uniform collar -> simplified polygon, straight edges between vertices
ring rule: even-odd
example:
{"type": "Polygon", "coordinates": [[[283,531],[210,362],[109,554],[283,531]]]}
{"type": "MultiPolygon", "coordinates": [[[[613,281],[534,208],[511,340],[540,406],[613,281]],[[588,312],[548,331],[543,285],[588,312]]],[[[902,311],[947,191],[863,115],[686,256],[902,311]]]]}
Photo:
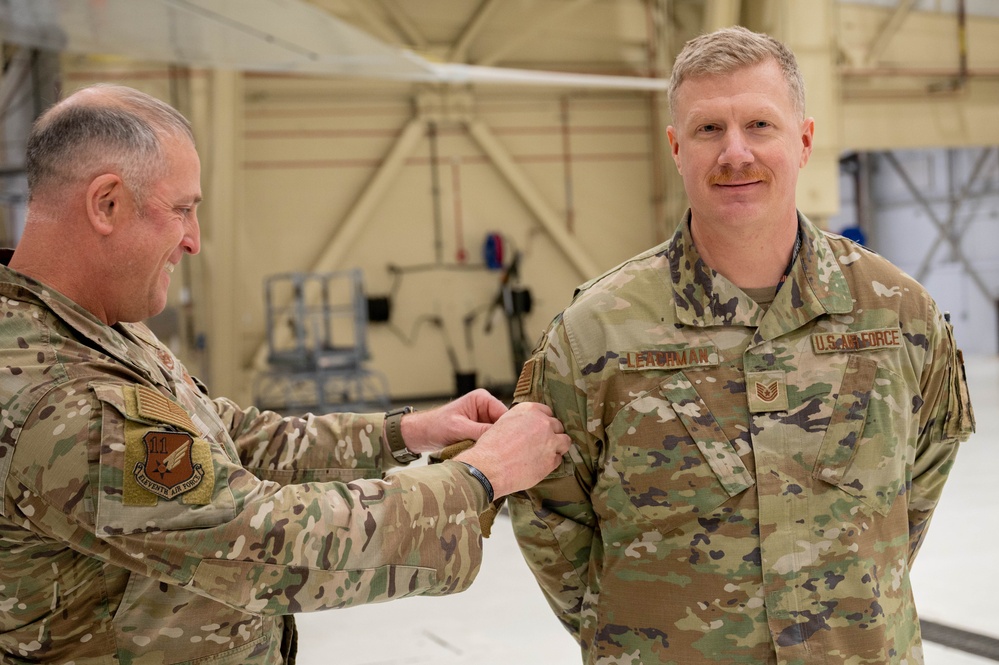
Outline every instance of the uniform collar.
{"type": "Polygon", "coordinates": [[[79,336],[88,340],[91,346],[140,372],[149,380],[156,383],[163,383],[159,371],[146,360],[148,352],[137,340],[148,343],[147,336],[143,334],[144,326],[132,324],[107,325],[90,312],[59,292],[33,279],[7,267],[12,251],[0,249],[0,296],[22,301],[34,302],[47,309],[66,326],[79,336]]]}
{"type": "Polygon", "coordinates": [[[670,268],[670,277],[677,320],[683,324],[698,327],[725,326],[757,327],[756,341],[769,340],[795,329],[824,314],[846,313],[852,310],[852,298],[844,275],[823,233],[799,211],[798,220],[803,237],[801,250],[787,280],[766,312],[732,282],[709,267],[700,256],[693,242],[689,226],[690,214],[689,209],[666,250],[670,268]]]}

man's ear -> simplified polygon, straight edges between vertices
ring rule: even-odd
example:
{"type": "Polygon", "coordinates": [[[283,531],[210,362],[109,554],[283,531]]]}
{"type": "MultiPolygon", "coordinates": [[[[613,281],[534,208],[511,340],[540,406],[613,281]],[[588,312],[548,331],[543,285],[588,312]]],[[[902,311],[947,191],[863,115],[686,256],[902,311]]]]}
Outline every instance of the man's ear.
{"type": "Polygon", "coordinates": [[[682,176],[682,166],[679,151],[679,141],[677,136],[677,132],[674,126],[671,125],[667,127],[667,136],[671,151],[671,155],[675,163],[678,173],[682,176]]]}
{"type": "Polygon", "coordinates": [[[100,235],[109,235],[118,223],[121,218],[126,192],[123,181],[117,174],[105,173],[94,178],[89,184],[86,194],[86,206],[88,218],[91,224],[100,235]]]}
{"type": "Polygon", "coordinates": [[[814,140],[814,127],[815,125],[814,118],[809,117],[804,120],[801,128],[802,140],[802,152],[799,161],[799,168],[804,168],[808,161],[813,148],[814,140]]]}

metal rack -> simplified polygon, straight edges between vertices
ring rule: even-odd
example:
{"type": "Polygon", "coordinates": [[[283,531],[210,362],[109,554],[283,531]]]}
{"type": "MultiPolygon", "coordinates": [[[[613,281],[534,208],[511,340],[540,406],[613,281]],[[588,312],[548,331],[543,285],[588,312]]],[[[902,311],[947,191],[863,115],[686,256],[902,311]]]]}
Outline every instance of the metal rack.
{"type": "Polygon", "coordinates": [[[254,399],[257,406],[282,412],[305,412],[322,413],[340,411],[388,410],[390,403],[385,375],[364,366],[368,359],[367,334],[368,315],[361,270],[355,269],[330,273],[287,273],[270,276],[265,281],[265,302],[267,325],[269,369],[257,375],[254,386],[254,399]],[[290,342],[282,344],[276,330],[283,325],[289,326],[290,342]]]}

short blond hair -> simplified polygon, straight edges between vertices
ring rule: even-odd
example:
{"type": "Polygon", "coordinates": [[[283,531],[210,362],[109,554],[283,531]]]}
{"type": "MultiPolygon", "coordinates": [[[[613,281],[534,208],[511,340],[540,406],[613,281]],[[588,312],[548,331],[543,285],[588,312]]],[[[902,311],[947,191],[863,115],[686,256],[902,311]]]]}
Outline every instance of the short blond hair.
{"type": "Polygon", "coordinates": [[[800,116],[804,119],[805,107],[805,91],[803,78],[793,52],[781,42],[768,35],[751,31],[741,26],[732,26],[699,36],[687,42],[675,60],[667,89],[668,101],[671,110],[675,112],[678,88],[687,79],[708,75],[727,74],[739,69],[772,60],[777,63],[784,75],[792,102],[800,116]]]}

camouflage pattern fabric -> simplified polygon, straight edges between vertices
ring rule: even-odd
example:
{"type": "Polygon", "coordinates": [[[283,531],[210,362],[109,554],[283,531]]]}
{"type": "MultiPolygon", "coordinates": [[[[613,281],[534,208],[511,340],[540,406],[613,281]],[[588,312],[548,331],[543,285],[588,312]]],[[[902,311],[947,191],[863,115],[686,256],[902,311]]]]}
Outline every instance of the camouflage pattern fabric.
{"type": "MultiPolygon", "coordinates": [[[[482,538],[489,538],[496,518],[503,506],[506,496],[494,500],[486,509],[479,514],[479,520],[482,538]]],[[[447,446],[438,451],[428,455],[428,464],[437,464],[453,458],[462,452],[474,446],[475,440],[465,440],[447,446]]]]}
{"type": "Polygon", "coordinates": [[[673,238],[582,286],[570,306],[552,323],[522,374],[516,399],[548,403],[574,441],[561,467],[532,490],[509,497],[517,539],[554,612],[580,644],[585,663],[636,665],[709,663],[886,665],[922,663],[922,643],[908,575],[958,448],[974,428],[961,357],[949,326],[923,288],[882,258],[843,238],[824,233],[799,215],[805,243],[788,279],[767,311],[700,259],[689,234],[689,212],[673,238]]]}
{"type": "Polygon", "coordinates": [[[283,663],[295,639],[290,613],[352,606],[421,594],[448,594],[468,588],[478,570],[482,556],[478,514],[488,506],[484,490],[457,461],[382,477],[382,467],[394,462],[380,442],[383,414],[286,418],[209,397],[173,355],[143,325],[106,326],[63,296],[0,266],[0,409],[0,479],[4,492],[0,512],[0,663],[214,663],[283,663]]]}

